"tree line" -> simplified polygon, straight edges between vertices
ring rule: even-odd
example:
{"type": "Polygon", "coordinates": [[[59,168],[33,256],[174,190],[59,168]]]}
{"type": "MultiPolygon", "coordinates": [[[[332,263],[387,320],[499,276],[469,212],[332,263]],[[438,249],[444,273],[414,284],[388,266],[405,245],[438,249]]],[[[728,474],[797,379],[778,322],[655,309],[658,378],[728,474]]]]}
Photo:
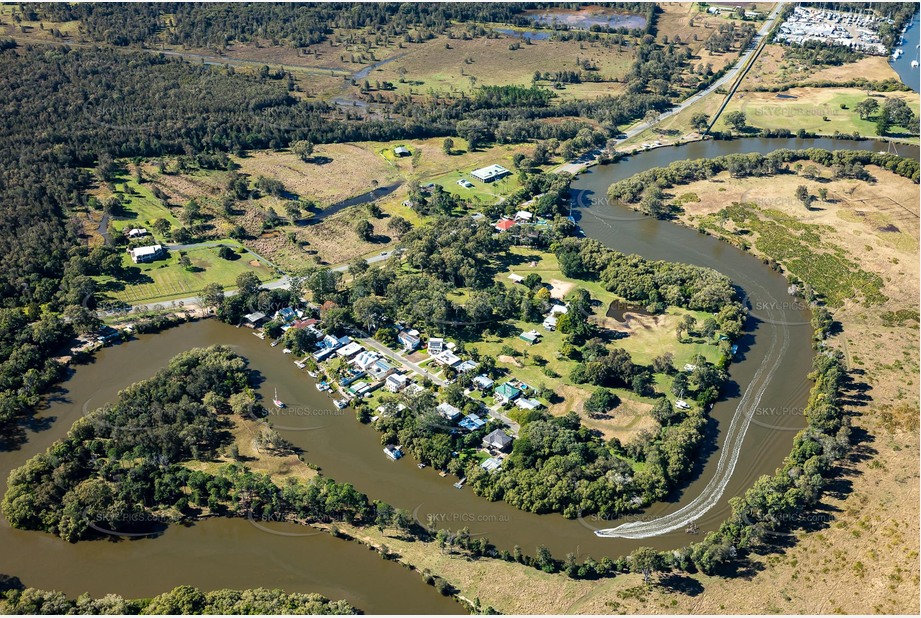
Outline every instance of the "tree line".
{"type": "Polygon", "coordinates": [[[58,591],[48,591],[32,588],[11,587],[0,595],[0,613],[7,615],[97,615],[105,614],[142,615],[162,614],[171,615],[296,614],[327,615],[354,615],[358,610],[343,600],[332,601],[318,594],[288,593],[279,589],[270,590],[262,588],[240,590],[228,589],[204,591],[188,586],[181,586],[152,598],[126,599],[116,594],[109,594],[95,599],[86,593],[74,599],[58,591]]]}

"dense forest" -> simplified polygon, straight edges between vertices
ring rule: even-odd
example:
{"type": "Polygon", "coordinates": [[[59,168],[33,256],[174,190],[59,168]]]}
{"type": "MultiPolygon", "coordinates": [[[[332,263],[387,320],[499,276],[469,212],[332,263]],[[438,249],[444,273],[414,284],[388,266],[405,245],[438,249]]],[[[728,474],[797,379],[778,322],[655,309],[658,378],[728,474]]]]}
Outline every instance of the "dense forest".
{"type": "Polygon", "coordinates": [[[344,601],[331,601],[317,594],[287,593],[281,590],[254,589],[242,590],[223,589],[204,592],[194,587],[180,586],[169,592],[145,599],[127,599],[112,593],[100,598],[93,598],[85,593],[74,600],[57,591],[47,591],[31,588],[13,588],[0,595],[0,615],[95,615],[117,614],[124,615],[245,615],[249,614],[354,615],[358,610],[344,601]]]}

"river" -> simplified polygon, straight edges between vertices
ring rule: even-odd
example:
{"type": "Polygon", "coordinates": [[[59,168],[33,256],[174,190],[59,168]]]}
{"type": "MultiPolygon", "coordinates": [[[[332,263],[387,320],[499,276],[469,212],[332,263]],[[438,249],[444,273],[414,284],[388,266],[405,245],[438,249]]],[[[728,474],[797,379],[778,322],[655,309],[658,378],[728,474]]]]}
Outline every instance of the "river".
{"type": "Polygon", "coordinates": [[[919,54],[921,50],[918,46],[921,41],[921,24],[919,24],[919,13],[915,13],[903,34],[903,44],[893,48],[902,51],[902,55],[898,58],[891,60],[892,67],[899,75],[902,82],[910,87],[916,92],[921,91],[921,70],[917,65],[912,68],[911,63],[920,61],[919,54]]]}
{"type": "MultiPolygon", "coordinates": [[[[712,431],[717,446],[688,486],[636,517],[615,521],[567,520],[558,515],[536,515],[476,497],[469,488],[455,490],[452,478],[441,478],[430,468],[419,470],[410,457],[393,463],[384,457],[377,432],[357,422],[352,411],[339,411],[280,350],[253,336],[252,331],[206,319],[100,351],[93,364],[79,367],[39,416],[48,420],[43,430],[29,433],[29,441],[18,451],[0,452],[0,473],[5,478],[9,471],[65,434],[74,421],[86,412],[113,399],[119,389],[152,375],[173,356],[186,349],[218,343],[233,346],[262,376],[261,395],[268,401],[276,390],[289,407],[272,420],[284,437],[305,451],[304,457],[333,479],[350,482],[367,495],[413,511],[419,520],[455,530],[466,526],[505,550],[519,544],[527,554],[543,543],[559,558],[572,551],[581,556],[618,556],[643,545],[664,549],[683,546],[700,538],[679,530],[641,540],[599,538],[592,532],[634,520],[646,521],[670,514],[710,491],[712,506],[695,519],[701,534],[716,528],[728,513],[728,498],[742,493],[762,474],[771,474],[790,450],[794,433],[804,425],[802,414],[809,386],[806,379],[812,356],[808,313],[788,295],[786,281],[753,257],[696,231],[607,204],[603,198],[610,183],[643,170],[685,158],[711,157],[732,152],[766,152],[783,147],[804,147],[885,149],[884,144],[852,141],[750,139],[742,141],[710,141],[646,152],[612,165],[594,167],[573,182],[575,216],[586,234],[619,251],[713,267],[731,277],[744,291],[754,307],[746,335],[739,341],[741,360],[731,366],[731,380],[739,385],[712,409],[712,431]],[[721,464],[726,436],[741,401],[744,408],[756,410],[740,444],[739,459],[728,475],[721,464]],[[726,482],[713,494],[714,481],[723,476],[726,482]]],[[[45,533],[17,531],[0,524],[0,573],[19,575],[27,586],[61,590],[69,594],[114,592],[130,597],[151,595],[182,583],[206,588],[268,586],[294,591],[315,591],[333,598],[345,598],[363,610],[378,613],[440,613],[461,611],[461,607],[423,584],[419,575],[383,560],[364,547],[324,535],[281,536],[244,520],[214,519],[186,528],[173,526],[157,539],[69,544],[45,533]]],[[[281,525],[283,533],[306,534],[311,529],[281,525]]]]}

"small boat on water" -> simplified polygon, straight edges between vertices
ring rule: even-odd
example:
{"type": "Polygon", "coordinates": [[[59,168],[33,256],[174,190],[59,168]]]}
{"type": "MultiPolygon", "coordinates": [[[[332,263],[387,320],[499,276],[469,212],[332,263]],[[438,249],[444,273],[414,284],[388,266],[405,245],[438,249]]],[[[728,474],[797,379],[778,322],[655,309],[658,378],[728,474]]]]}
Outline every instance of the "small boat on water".
{"type": "Polygon", "coordinates": [[[311,378],[317,378],[318,376],[317,372],[312,371],[308,370],[307,373],[311,378]]]}
{"type": "Polygon", "coordinates": [[[387,457],[394,461],[400,459],[403,455],[400,445],[392,446],[394,445],[389,445],[384,447],[383,451],[387,457]]]}
{"type": "Polygon", "coordinates": [[[277,389],[276,387],[273,400],[274,405],[279,408],[284,408],[285,406],[284,402],[283,402],[278,398],[277,389]]]}
{"type": "Polygon", "coordinates": [[[417,464],[417,467],[420,469],[424,469],[426,466],[426,464],[421,462],[417,464]]]}
{"type": "Polygon", "coordinates": [[[733,357],[737,354],[738,350],[738,346],[737,344],[733,344],[730,349],[731,350],[731,354],[733,357]]]}
{"type": "Polygon", "coordinates": [[[447,475],[447,474],[443,469],[442,471],[438,471],[440,472],[438,473],[440,477],[446,477],[447,475]]]}
{"type": "Polygon", "coordinates": [[[318,383],[317,382],[316,387],[317,389],[322,392],[326,391],[330,388],[329,387],[328,383],[326,381],[322,381],[318,383]]]}
{"type": "Polygon", "coordinates": [[[283,354],[292,354],[292,350],[288,349],[289,348],[284,348],[283,350],[283,354]]]}
{"type": "Polygon", "coordinates": [[[344,399],[336,399],[338,400],[334,400],[334,403],[338,409],[342,409],[346,407],[348,405],[348,401],[344,399]]]}
{"type": "Polygon", "coordinates": [[[275,347],[281,342],[278,339],[271,342],[271,347],[275,347]]]}

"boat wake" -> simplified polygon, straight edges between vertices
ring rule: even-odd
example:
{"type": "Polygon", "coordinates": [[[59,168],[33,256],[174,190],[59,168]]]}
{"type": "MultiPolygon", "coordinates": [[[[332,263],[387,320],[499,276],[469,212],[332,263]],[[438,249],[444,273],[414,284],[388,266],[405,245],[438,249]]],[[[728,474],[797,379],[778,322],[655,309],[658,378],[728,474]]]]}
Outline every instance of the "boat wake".
{"type": "Polygon", "coordinates": [[[738,462],[745,436],[763,396],[775,373],[783,361],[789,342],[788,326],[781,320],[761,323],[770,328],[771,341],[765,362],[759,367],[741,398],[728,428],[714,475],[700,494],[689,503],[673,513],[647,521],[636,521],[625,523],[613,528],[596,530],[595,534],[599,537],[641,539],[662,535],[685,528],[717,505],[727,486],[738,462]]]}

